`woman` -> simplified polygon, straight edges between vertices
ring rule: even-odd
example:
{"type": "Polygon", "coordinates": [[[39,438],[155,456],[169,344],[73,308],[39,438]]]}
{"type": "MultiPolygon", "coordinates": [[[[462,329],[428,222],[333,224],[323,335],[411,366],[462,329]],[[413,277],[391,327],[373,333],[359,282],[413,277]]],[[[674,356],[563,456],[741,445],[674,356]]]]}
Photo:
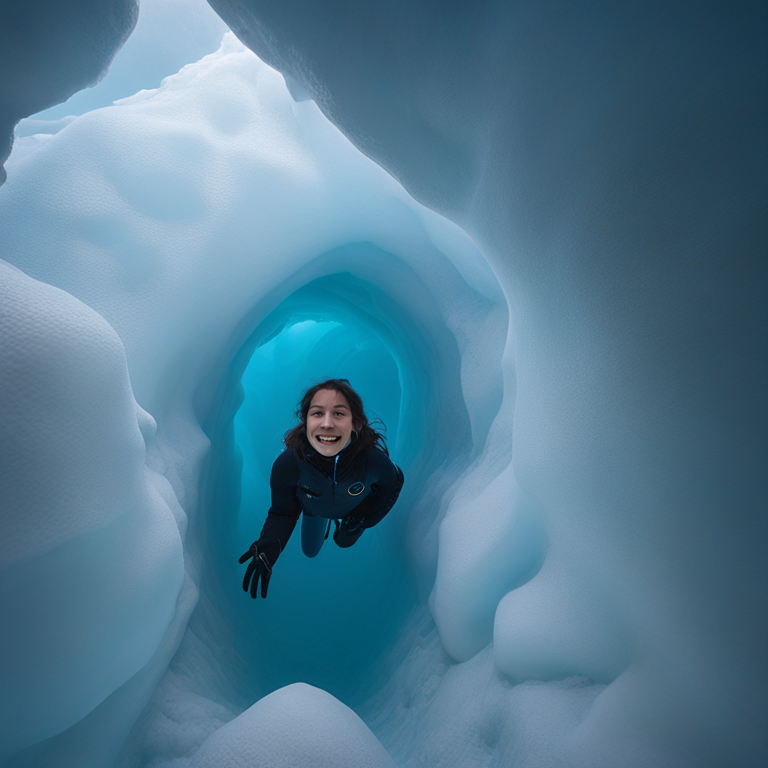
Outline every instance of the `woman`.
{"type": "Polygon", "coordinates": [[[308,558],[317,555],[330,530],[332,520],[337,524],[333,539],[339,547],[353,546],[365,529],[377,525],[397,501],[404,480],[402,471],[390,460],[383,436],[369,425],[361,399],[346,379],[330,379],[308,389],[301,401],[297,414],[302,422],[287,434],[284,440],[286,448],[274,462],[270,480],[272,503],[259,538],[239,560],[241,564],[250,559],[243,582],[243,589],[256,599],[258,582],[261,577],[261,596],[266,597],[272,569],[302,513],[301,546],[308,558]]]}

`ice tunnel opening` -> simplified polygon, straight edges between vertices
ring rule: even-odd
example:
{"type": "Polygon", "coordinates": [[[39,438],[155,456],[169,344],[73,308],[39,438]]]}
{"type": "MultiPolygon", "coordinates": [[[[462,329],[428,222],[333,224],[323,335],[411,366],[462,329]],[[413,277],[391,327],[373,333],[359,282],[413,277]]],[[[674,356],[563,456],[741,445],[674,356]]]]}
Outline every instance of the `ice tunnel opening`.
{"type": "MultiPolygon", "coordinates": [[[[401,610],[413,601],[403,565],[391,565],[401,559],[396,511],[390,521],[367,532],[353,548],[341,550],[328,538],[316,559],[304,557],[299,544],[300,523],[282,555],[270,599],[252,606],[275,631],[261,634],[259,653],[271,661],[261,672],[277,676],[273,663],[278,658],[283,669],[270,688],[310,676],[325,689],[339,686],[350,673],[353,679],[385,650],[402,619],[401,610]]],[[[280,333],[256,349],[242,377],[244,398],[234,422],[235,442],[242,456],[241,500],[235,534],[240,542],[257,537],[269,505],[269,472],[287,427],[297,422],[292,416],[302,389],[320,377],[348,378],[361,395],[370,416],[377,415],[395,427],[387,433],[395,447],[401,396],[397,364],[383,343],[362,323],[342,322],[331,314],[313,319],[290,318],[280,333]]]]}
{"type": "MultiPolygon", "coordinates": [[[[386,680],[389,652],[407,620],[425,596],[420,595],[407,550],[409,512],[436,463],[443,458],[435,440],[438,403],[447,391],[460,392],[460,383],[439,385],[432,342],[402,307],[381,288],[348,272],[338,272],[311,281],[291,294],[260,322],[240,351],[230,386],[241,390],[230,411],[231,424],[221,432],[226,439],[212,449],[228,455],[218,461],[219,475],[214,493],[216,514],[207,515],[207,536],[216,575],[215,602],[223,613],[247,672],[246,696],[256,698],[295,682],[308,682],[353,706],[386,680]],[[306,558],[300,547],[300,521],[276,567],[266,600],[254,600],[241,589],[244,568],[236,560],[259,534],[270,505],[269,475],[286,431],[296,424],[295,409],[304,390],[316,381],[329,378],[347,378],[361,395],[369,418],[383,420],[391,457],[406,473],[407,483],[400,500],[380,525],[368,531],[352,549],[339,549],[329,537],[317,558],[306,558]]],[[[470,428],[466,411],[453,422],[468,445],[470,428]]],[[[455,350],[455,371],[458,379],[460,354],[455,350]]]]}

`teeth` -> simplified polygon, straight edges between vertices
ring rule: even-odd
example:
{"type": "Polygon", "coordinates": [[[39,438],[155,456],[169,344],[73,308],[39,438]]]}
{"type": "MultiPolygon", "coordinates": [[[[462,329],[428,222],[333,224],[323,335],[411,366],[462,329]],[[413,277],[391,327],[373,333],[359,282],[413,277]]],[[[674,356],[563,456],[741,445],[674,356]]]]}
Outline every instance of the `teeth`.
{"type": "Polygon", "coordinates": [[[322,442],[327,442],[329,443],[338,441],[341,438],[337,436],[317,436],[317,439],[322,442]]]}

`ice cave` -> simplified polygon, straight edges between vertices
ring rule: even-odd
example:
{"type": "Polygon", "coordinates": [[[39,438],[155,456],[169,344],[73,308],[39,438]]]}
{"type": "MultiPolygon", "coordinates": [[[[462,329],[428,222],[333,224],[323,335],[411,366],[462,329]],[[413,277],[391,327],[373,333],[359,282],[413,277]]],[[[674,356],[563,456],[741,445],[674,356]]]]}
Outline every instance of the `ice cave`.
{"type": "Polygon", "coordinates": [[[0,5],[0,659],[0,765],[5,768],[753,768],[768,764],[768,562],[766,557],[768,441],[768,6],[763,2],[466,1],[216,0],[8,0],[0,5]],[[407,481],[390,515],[347,550],[328,543],[310,560],[293,536],[274,569],[267,599],[243,593],[239,556],[257,536],[270,503],[269,472],[305,387],[327,377],[348,377],[386,428],[390,451],[407,481]]]}

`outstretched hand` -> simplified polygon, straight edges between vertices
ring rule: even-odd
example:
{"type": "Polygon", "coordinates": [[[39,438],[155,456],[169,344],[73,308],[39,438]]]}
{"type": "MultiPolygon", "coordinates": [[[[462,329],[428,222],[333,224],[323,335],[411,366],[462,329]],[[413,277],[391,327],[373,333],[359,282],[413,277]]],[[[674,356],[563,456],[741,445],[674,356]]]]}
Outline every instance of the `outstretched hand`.
{"type": "Polygon", "coordinates": [[[351,514],[343,519],[340,524],[340,528],[345,534],[353,536],[361,534],[366,527],[364,518],[351,514]]]}
{"type": "Polygon", "coordinates": [[[346,518],[342,519],[341,523],[334,533],[333,540],[340,548],[348,548],[356,543],[366,528],[365,519],[350,515],[346,518]]]}
{"type": "Polygon", "coordinates": [[[251,597],[255,599],[257,597],[257,593],[259,578],[261,577],[261,597],[266,599],[269,582],[271,577],[272,569],[270,562],[265,552],[259,550],[258,542],[254,542],[246,553],[239,558],[239,564],[245,563],[248,559],[252,558],[247,567],[243,582],[243,590],[248,592],[250,588],[251,597]]]}

